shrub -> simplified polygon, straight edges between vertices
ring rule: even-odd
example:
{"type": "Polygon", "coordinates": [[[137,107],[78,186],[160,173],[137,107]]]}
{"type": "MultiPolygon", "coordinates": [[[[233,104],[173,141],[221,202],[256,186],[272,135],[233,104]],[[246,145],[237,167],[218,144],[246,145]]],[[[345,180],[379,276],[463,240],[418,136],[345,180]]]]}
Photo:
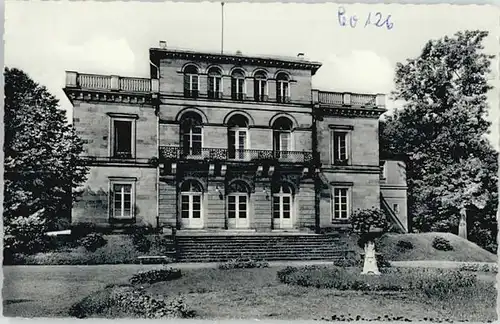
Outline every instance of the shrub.
{"type": "Polygon", "coordinates": [[[343,268],[352,267],[356,267],[361,265],[362,263],[362,261],[360,259],[356,258],[353,256],[348,256],[344,257],[334,260],[333,265],[339,267],[343,268]]]}
{"type": "Polygon", "coordinates": [[[138,317],[155,319],[164,318],[188,318],[194,316],[194,312],[188,309],[183,299],[178,298],[174,298],[167,301],[162,300],[158,300],[146,294],[142,289],[138,289],[125,285],[118,286],[108,286],[103,290],[92,294],[76,304],[72,305],[69,312],[70,316],[81,318],[98,315],[107,314],[114,318],[118,315],[126,315],[126,317],[138,317]]]}
{"type": "Polygon", "coordinates": [[[459,270],[463,271],[476,272],[491,272],[496,273],[498,272],[498,268],[497,264],[485,264],[481,265],[477,263],[465,263],[467,264],[462,264],[459,268],[459,270]]]}
{"type": "Polygon", "coordinates": [[[476,274],[464,274],[457,270],[427,269],[388,269],[386,274],[379,276],[364,275],[360,274],[359,269],[344,269],[336,267],[313,266],[311,267],[287,267],[277,272],[278,280],[283,283],[308,287],[325,288],[330,288],[341,290],[382,291],[393,291],[416,290],[423,292],[428,297],[444,300],[460,291],[473,287],[477,284],[476,274]]]}
{"type": "Polygon", "coordinates": [[[71,230],[71,235],[74,239],[76,241],[92,233],[96,233],[97,232],[97,228],[95,224],[94,223],[86,222],[80,222],[82,223],[77,223],[72,225],[71,230]]]}
{"type": "Polygon", "coordinates": [[[43,214],[43,210],[27,217],[20,216],[10,220],[10,222],[5,226],[4,233],[5,233],[4,240],[4,250],[9,256],[17,253],[32,254],[42,251],[48,246],[48,237],[44,234],[47,230],[46,221],[42,218],[43,214]]]}
{"type": "Polygon", "coordinates": [[[403,240],[399,240],[396,245],[399,249],[404,250],[410,250],[414,248],[413,244],[409,241],[403,240]]]}
{"type": "Polygon", "coordinates": [[[152,243],[147,236],[150,232],[151,231],[147,228],[137,228],[132,235],[132,241],[137,251],[144,253],[146,253],[150,251],[152,244],[152,243]]]}
{"type": "Polygon", "coordinates": [[[437,236],[433,240],[432,245],[435,249],[443,251],[449,251],[453,250],[453,246],[451,244],[446,238],[437,236]]]}
{"type": "Polygon", "coordinates": [[[358,232],[365,234],[372,232],[375,228],[383,232],[387,231],[390,225],[390,224],[387,220],[386,215],[379,209],[374,207],[370,209],[358,209],[351,215],[350,220],[353,229],[358,232]]]}
{"type": "Polygon", "coordinates": [[[251,268],[268,268],[270,264],[266,261],[258,261],[250,259],[235,259],[226,262],[220,263],[218,264],[218,268],[224,270],[232,269],[251,268]]]}
{"type": "Polygon", "coordinates": [[[104,238],[102,234],[98,233],[91,233],[78,240],[78,244],[82,246],[88,251],[95,252],[97,249],[102,247],[106,245],[107,243],[106,239],[104,238]]]}
{"type": "Polygon", "coordinates": [[[147,271],[143,271],[136,274],[130,278],[130,284],[137,284],[148,283],[150,284],[163,281],[168,281],[180,278],[181,276],[181,272],[179,269],[169,268],[162,269],[152,270],[147,271]]]}
{"type": "Polygon", "coordinates": [[[384,255],[380,253],[377,253],[376,256],[377,265],[379,269],[381,269],[388,268],[392,266],[390,262],[386,259],[384,255]]]}

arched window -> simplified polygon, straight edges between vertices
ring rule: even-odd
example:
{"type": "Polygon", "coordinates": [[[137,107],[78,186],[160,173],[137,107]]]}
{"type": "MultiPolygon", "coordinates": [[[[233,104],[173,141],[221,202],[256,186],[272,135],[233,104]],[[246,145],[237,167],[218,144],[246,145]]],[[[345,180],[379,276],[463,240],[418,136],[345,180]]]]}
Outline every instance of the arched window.
{"type": "Polygon", "coordinates": [[[276,153],[278,158],[287,158],[291,149],[291,136],[292,132],[293,124],[291,120],[285,117],[278,117],[274,122],[272,126],[273,128],[273,140],[274,150],[276,153]]]}
{"type": "Polygon", "coordinates": [[[278,183],[272,186],[273,204],[273,222],[274,228],[291,228],[293,224],[292,222],[293,212],[293,201],[294,195],[293,188],[289,184],[285,183],[278,183]]]}
{"type": "Polygon", "coordinates": [[[185,97],[189,97],[194,98],[198,97],[199,89],[198,76],[199,72],[197,67],[193,65],[188,65],[184,70],[184,93],[185,97]]]}
{"type": "Polygon", "coordinates": [[[183,155],[201,155],[202,147],[202,140],[203,134],[202,123],[202,119],[200,115],[194,112],[187,112],[182,116],[180,124],[180,131],[183,155]]]}
{"type": "Polygon", "coordinates": [[[227,197],[228,227],[235,228],[243,228],[248,227],[249,202],[250,189],[245,182],[240,180],[236,180],[229,184],[227,192],[227,197]]]}
{"type": "Polygon", "coordinates": [[[215,67],[213,67],[209,69],[208,74],[208,97],[212,99],[218,99],[222,98],[222,74],[219,68],[215,67]]]}
{"type": "Polygon", "coordinates": [[[189,228],[199,228],[203,226],[203,221],[202,216],[203,210],[202,205],[203,191],[203,187],[198,181],[194,180],[185,180],[181,185],[180,191],[181,200],[180,204],[181,214],[181,221],[183,226],[189,228]]]}
{"type": "Polygon", "coordinates": [[[277,75],[276,80],[276,89],[277,101],[283,103],[285,103],[290,101],[290,81],[288,75],[282,72],[277,75]]]}
{"type": "Polygon", "coordinates": [[[245,116],[240,114],[236,114],[231,117],[228,122],[228,140],[229,158],[232,159],[244,160],[247,158],[248,138],[248,120],[245,116]]]}
{"type": "Polygon", "coordinates": [[[254,78],[254,97],[256,101],[267,101],[268,93],[267,79],[267,75],[263,71],[259,71],[255,73],[254,78]]]}
{"type": "Polygon", "coordinates": [[[245,76],[242,70],[234,70],[231,76],[231,89],[232,99],[235,100],[243,100],[245,96],[245,76]]]}

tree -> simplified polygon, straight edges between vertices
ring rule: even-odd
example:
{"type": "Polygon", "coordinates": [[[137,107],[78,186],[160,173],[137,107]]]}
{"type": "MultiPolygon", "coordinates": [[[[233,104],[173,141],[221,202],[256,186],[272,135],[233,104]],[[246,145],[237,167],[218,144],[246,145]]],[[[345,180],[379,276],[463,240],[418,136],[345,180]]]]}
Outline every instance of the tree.
{"type": "MultiPolygon", "coordinates": [[[[401,100],[405,103],[403,109],[397,110],[381,123],[381,150],[387,154],[407,154],[408,203],[414,227],[421,231],[457,231],[461,214],[467,214],[469,218],[473,218],[468,237],[474,239],[480,232],[483,237],[485,230],[489,231],[489,241],[496,241],[496,223],[498,155],[485,137],[490,126],[487,116],[487,93],[491,88],[488,84],[488,77],[492,56],[483,53],[482,41],[489,33],[482,31],[457,32],[454,36],[430,41],[425,45],[419,57],[407,60],[405,64],[397,63],[395,80],[396,88],[391,97],[396,100],[401,100]]],[[[475,241],[486,247],[485,242],[475,241]]]]}
{"type": "Polygon", "coordinates": [[[61,216],[71,208],[72,197],[76,196],[71,191],[86,180],[87,168],[80,163],[78,157],[83,149],[82,142],[76,134],[72,126],[67,123],[65,112],[58,107],[58,100],[48,92],[46,88],[38,84],[22,71],[15,68],[5,68],[4,72],[5,84],[5,112],[4,116],[5,132],[4,153],[5,151],[4,221],[8,226],[15,218],[19,224],[19,217],[28,217],[36,213],[45,223],[49,228],[53,228],[61,216]]]}

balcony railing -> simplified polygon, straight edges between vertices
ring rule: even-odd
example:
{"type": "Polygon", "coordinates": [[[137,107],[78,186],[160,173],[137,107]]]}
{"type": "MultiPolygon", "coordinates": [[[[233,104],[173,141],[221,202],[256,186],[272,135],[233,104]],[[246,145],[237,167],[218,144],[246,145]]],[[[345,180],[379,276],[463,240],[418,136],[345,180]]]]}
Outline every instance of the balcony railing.
{"type": "Polygon", "coordinates": [[[247,162],[253,161],[272,160],[280,162],[293,163],[307,163],[312,161],[313,157],[312,152],[300,151],[284,151],[262,150],[248,149],[236,150],[217,148],[195,148],[185,149],[181,147],[171,146],[160,146],[160,158],[166,160],[201,160],[247,162]]]}
{"type": "Polygon", "coordinates": [[[352,93],[330,92],[323,91],[313,90],[313,100],[317,103],[322,105],[333,106],[349,106],[372,107],[385,107],[385,94],[368,94],[352,93]]]}
{"type": "Polygon", "coordinates": [[[66,71],[66,87],[89,89],[102,90],[129,91],[127,92],[145,92],[158,91],[158,80],[146,78],[124,77],[108,75],[84,74],[70,71],[66,71]]]}

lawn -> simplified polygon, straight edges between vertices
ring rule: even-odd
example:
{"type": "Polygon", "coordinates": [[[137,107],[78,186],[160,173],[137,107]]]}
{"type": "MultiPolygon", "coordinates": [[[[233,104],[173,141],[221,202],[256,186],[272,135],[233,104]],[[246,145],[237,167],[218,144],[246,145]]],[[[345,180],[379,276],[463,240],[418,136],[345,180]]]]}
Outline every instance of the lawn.
{"type": "MultiPolygon", "coordinates": [[[[161,282],[145,286],[147,293],[159,299],[165,297],[182,296],[188,306],[196,312],[196,317],[203,319],[229,319],[268,318],[300,320],[330,318],[334,315],[356,316],[360,315],[367,319],[388,316],[401,316],[414,320],[430,318],[477,321],[496,320],[495,306],[496,292],[488,290],[466,300],[461,299],[441,301],[432,299],[412,292],[375,292],[341,291],[288,285],[278,282],[276,272],[282,267],[272,267],[263,269],[249,269],[223,270],[207,268],[182,270],[183,276],[179,279],[168,282],[161,282]]],[[[68,266],[46,267],[32,266],[28,267],[4,267],[5,280],[4,287],[4,316],[65,316],[69,307],[91,293],[104,288],[107,284],[124,282],[139,270],[139,266],[124,266],[72,267],[68,266]]],[[[494,286],[494,274],[482,274],[478,278],[494,286]]]]}

